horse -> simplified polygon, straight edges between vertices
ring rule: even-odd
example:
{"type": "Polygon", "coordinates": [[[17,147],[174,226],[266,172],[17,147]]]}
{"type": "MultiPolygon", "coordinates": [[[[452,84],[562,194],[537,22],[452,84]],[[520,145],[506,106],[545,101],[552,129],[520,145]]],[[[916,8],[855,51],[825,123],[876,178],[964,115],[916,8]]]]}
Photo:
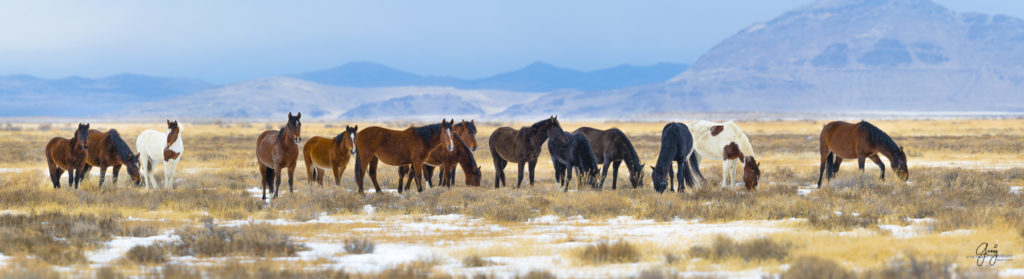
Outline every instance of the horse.
{"type": "Polygon", "coordinates": [[[177,121],[173,121],[167,120],[167,133],[162,133],[152,130],[146,130],[141,133],[137,139],[136,144],[136,148],[139,152],[140,165],[145,168],[145,182],[147,189],[151,187],[155,188],[159,187],[153,174],[153,170],[157,162],[163,162],[164,166],[164,186],[173,188],[175,169],[184,151],[183,142],[181,138],[181,128],[177,121]]]}
{"type": "Polygon", "coordinates": [[[870,158],[881,170],[880,180],[885,181],[885,166],[878,156],[879,153],[888,157],[894,172],[904,181],[909,180],[909,175],[906,156],[902,146],[896,144],[894,140],[883,131],[872,124],[863,120],[856,124],[840,121],[836,121],[825,124],[819,137],[821,161],[819,169],[819,179],[817,185],[820,189],[823,172],[829,181],[837,174],[843,159],[857,159],[859,168],[863,177],[866,158],[870,158]]]}
{"type": "Polygon", "coordinates": [[[298,144],[301,140],[301,111],[294,116],[289,112],[287,124],[278,131],[270,130],[265,131],[259,135],[256,148],[257,161],[262,180],[262,186],[263,190],[262,199],[266,201],[266,191],[269,187],[273,193],[273,198],[277,198],[279,193],[283,169],[288,168],[288,177],[289,191],[293,193],[293,176],[299,152],[298,148],[298,144]]]}
{"type": "Polygon", "coordinates": [[[559,127],[550,129],[547,143],[549,152],[555,169],[555,174],[556,180],[563,187],[563,191],[568,191],[568,187],[572,178],[572,171],[575,169],[579,171],[580,183],[585,183],[589,185],[594,189],[598,188],[597,177],[598,172],[597,161],[591,147],[589,140],[584,135],[578,134],[572,134],[562,131],[559,127]]]}
{"type": "MultiPolygon", "coordinates": [[[[722,161],[722,177],[721,186],[735,185],[737,164],[744,162],[744,183],[747,189],[755,189],[759,176],[759,165],[747,166],[746,162],[751,161],[756,162],[754,151],[748,138],[739,127],[732,121],[721,123],[700,120],[688,125],[689,131],[693,136],[698,164],[705,157],[722,161]]],[[[693,165],[694,168],[699,168],[699,165],[693,165]]]]}
{"type": "Polygon", "coordinates": [[[625,161],[629,174],[629,180],[634,189],[643,185],[644,170],[645,164],[642,164],[634,147],[629,139],[621,130],[614,128],[603,130],[587,127],[582,127],[575,130],[572,134],[577,134],[584,135],[589,141],[598,164],[603,164],[601,177],[598,188],[602,188],[610,165],[613,171],[612,190],[616,189],[617,185],[617,174],[621,163],[625,161]]]}
{"type": "Polygon", "coordinates": [[[703,177],[699,170],[690,168],[697,164],[697,157],[692,155],[695,151],[693,145],[693,138],[685,124],[673,122],[668,124],[663,128],[662,135],[661,146],[655,166],[652,166],[652,181],[657,192],[662,193],[673,183],[675,176],[672,170],[672,162],[675,161],[678,166],[678,172],[680,177],[678,183],[678,189],[681,193],[685,188],[684,185],[689,185],[691,189],[698,185],[694,178],[694,174],[703,180],[703,177]],[[665,180],[667,174],[669,179],[665,180]]]}
{"type": "MultiPolygon", "coordinates": [[[[441,170],[439,174],[440,177],[438,185],[451,187],[454,183],[456,164],[463,166],[467,186],[480,186],[481,174],[480,168],[477,164],[468,143],[462,140],[461,134],[457,133],[453,133],[455,147],[454,151],[449,152],[441,146],[436,147],[430,154],[425,162],[425,167],[435,166],[439,166],[441,170]]],[[[403,187],[402,180],[409,170],[409,166],[404,165],[399,168],[399,187],[403,187]]],[[[412,183],[413,178],[410,174],[405,184],[405,190],[408,191],[412,183]]],[[[428,171],[427,180],[431,179],[428,171]]]]}
{"type": "MultiPolygon", "coordinates": [[[[460,136],[472,151],[476,151],[477,147],[477,143],[475,138],[477,131],[474,119],[469,122],[462,120],[462,122],[453,125],[453,133],[460,136]]],[[[432,179],[435,166],[439,166],[440,161],[433,160],[437,163],[427,163],[424,167],[424,177],[428,186],[433,187],[432,179]]],[[[454,175],[457,168],[457,161],[450,161],[452,168],[449,173],[450,179],[454,179],[454,175]]],[[[399,167],[400,175],[408,171],[408,167],[403,165],[399,167]]],[[[446,178],[443,176],[439,176],[439,183],[446,178]]],[[[437,155],[440,156],[446,156],[454,158],[453,155],[448,154],[446,155],[437,155]]],[[[429,130],[436,131],[441,131],[433,127],[429,130]]],[[[375,162],[371,162],[371,167],[377,163],[375,162]]],[[[431,124],[430,126],[435,126],[441,124],[431,124]]],[[[479,184],[475,184],[474,186],[479,186],[479,184]]],[[[408,188],[410,184],[405,187],[408,188]]]]}
{"type": "MultiPolygon", "coordinates": [[[[395,166],[412,165],[412,175],[416,177],[417,190],[422,192],[422,177],[424,162],[433,149],[446,143],[448,151],[454,151],[454,144],[452,138],[452,128],[454,121],[448,122],[444,119],[440,125],[431,125],[419,127],[410,127],[404,130],[393,130],[380,127],[369,127],[358,133],[356,144],[357,148],[356,181],[359,193],[363,193],[363,187],[364,177],[368,171],[376,192],[382,192],[376,177],[376,168],[378,160],[386,164],[395,166]]],[[[398,191],[403,192],[401,186],[398,191]]]]}
{"type": "Polygon", "coordinates": [[[45,155],[49,170],[50,176],[54,189],[60,188],[60,178],[65,170],[68,172],[68,186],[77,189],[80,180],[85,171],[89,134],[89,123],[84,124],[80,123],[70,139],[59,137],[52,138],[45,147],[45,155]]]}
{"type": "MultiPolygon", "coordinates": [[[[91,167],[96,167],[100,168],[100,175],[98,187],[101,187],[105,179],[105,174],[107,167],[112,167],[113,183],[116,185],[121,166],[124,165],[135,186],[139,186],[142,184],[140,170],[139,153],[133,153],[128,145],[115,129],[111,129],[106,132],[102,132],[98,130],[90,130],[88,143],[89,147],[87,152],[86,165],[84,170],[87,174],[91,167]]],[[[84,179],[83,175],[80,179],[84,179]]]]}
{"type": "Polygon", "coordinates": [[[334,176],[335,186],[340,186],[340,180],[352,155],[357,154],[356,141],[356,137],[358,130],[358,126],[350,126],[346,125],[344,132],[340,133],[332,139],[318,136],[311,137],[304,145],[302,150],[307,174],[308,181],[311,185],[315,180],[322,187],[326,170],[331,170],[334,176]]]}
{"type": "Polygon", "coordinates": [[[518,163],[518,181],[516,187],[520,187],[523,179],[524,165],[529,163],[529,181],[532,186],[534,181],[536,163],[541,151],[541,146],[548,137],[548,130],[560,126],[555,115],[549,118],[535,123],[530,126],[517,130],[509,127],[501,127],[492,132],[489,141],[489,146],[495,168],[495,188],[505,184],[504,168],[508,162],[518,163]]]}

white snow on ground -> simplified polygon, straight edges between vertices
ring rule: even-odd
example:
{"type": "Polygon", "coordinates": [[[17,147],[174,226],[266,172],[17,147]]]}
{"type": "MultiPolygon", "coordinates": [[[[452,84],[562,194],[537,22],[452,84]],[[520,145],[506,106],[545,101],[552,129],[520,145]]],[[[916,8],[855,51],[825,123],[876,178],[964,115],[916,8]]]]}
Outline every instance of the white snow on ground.
{"type": "Polygon", "coordinates": [[[1004,269],[1000,269],[998,275],[1002,278],[1017,278],[1024,277],[1024,268],[1006,268],[1004,269]]]}
{"type": "Polygon", "coordinates": [[[4,254],[0,253],[0,266],[2,266],[6,265],[7,261],[8,261],[13,257],[2,255],[4,254]]]}
{"type": "Polygon", "coordinates": [[[932,224],[936,221],[932,218],[911,218],[908,220],[911,224],[905,226],[895,225],[878,225],[879,229],[886,230],[890,232],[893,237],[900,238],[909,238],[931,233],[933,230],[932,224]]]}
{"type": "Polygon", "coordinates": [[[1010,193],[1015,194],[1020,194],[1024,193],[1024,187],[1020,186],[1012,186],[1008,188],[1010,189],[1010,193]]]}
{"type": "MultiPolygon", "coordinates": [[[[399,244],[378,244],[373,253],[367,254],[353,254],[329,257],[334,263],[327,266],[327,268],[336,269],[343,269],[349,272],[364,273],[372,273],[379,272],[387,268],[400,264],[414,261],[421,258],[432,257],[441,257],[428,247],[419,245],[399,244]]],[[[323,255],[330,253],[337,247],[333,245],[324,245],[323,248],[317,248],[299,256],[302,257],[312,257],[308,259],[316,259],[318,255],[323,255]]],[[[344,252],[343,247],[337,252],[344,252]]]]}
{"type": "Polygon", "coordinates": [[[172,234],[171,230],[159,235],[147,237],[116,237],[104,245],[105,248],[87,252],[86,255],[89,260],[94,263],[106,264],[120,258],[129,250],[133,247],[140,245],[144,246],[152,244],[159,241],[165,241],[169,242],[178,240],[178,236],[172,234]]]}

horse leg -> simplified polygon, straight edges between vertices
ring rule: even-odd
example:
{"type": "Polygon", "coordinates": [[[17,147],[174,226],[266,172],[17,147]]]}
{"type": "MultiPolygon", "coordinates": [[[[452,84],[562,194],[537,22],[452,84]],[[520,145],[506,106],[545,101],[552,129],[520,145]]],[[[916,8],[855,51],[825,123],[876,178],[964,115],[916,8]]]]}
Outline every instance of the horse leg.
{"type": "Polygon", "coordinates": [[[69,188],[73,188],[77,190],[77,186],[76,181],[75,181],[77,177],[75,174],[76,169],[70,168],[66,171],[68,172],[68,177],[69,185],[68,183],[69,188]]]}
{"type": "Polygon", "coordinates": [[[80,175],[78,180],[80,181],[86,179],[86,178],[91,170],[92,166],[87,163],[86,163],[84,167],[84,170],[83,175],[80,175]]]}
{"type": "Polygon", "coordinates": [[[417,187],[417,191],[422,193],[423,189],[423,177],[422,173],[423,173],[424,164],[421,162],[414,162],[413,166],[413,175],[415,176],[417,187]]]}
{"type": "Polygon", "coordinates": [[[102,187],[102,185],[105,179],[105,172],[107,167],[100,167],[100,175],[98,187],[102,187]]]}
{"type": "Polygon", "coordinates": [[[669,178],[670,176],[669,190],[674,192],[675,190],[676,192],[675,177],[675,173],[672,167],[671,163],[670,162],[668,167],[667,165],[668,170],[669,178]]]}
{"type": "MultiPolygon", "coordinates": [[[[399,176],[398,181],[398,188],[401,189],[403,188],[403,181],[405,180],[406,174],[410,171],[409,166],[405,165],[401,165],[403,166],[399,166],[398,172],[399,176]]],[[[411,182],[411,175],[410,177],[410,184],[411,182]]]]}
{"type": "Polygon", "coordinates": [[[493,145],[490,149],[495,170],[495,183],[494,187],[498,189],[503,179],[503,171],[504,167],[507,163],[497,152],[493,145]]]}
{"type": "Polygon", "coordinates": [[[555,177],[557,184],[558,182],[561,187],[563,185],[562,181],[562,177],[564,174],[564,170],[562,166],[557,162],[557,160],[552,157],[552,163],[554,167],[555,173],[555,177]]]}
{"type": "Polygon", "coordinates": [[[279,194],[282,177],[282,173],[284,166],[276,162],[275,167],[273,172],[274,174],[274,184],[272,189],[273,189],[274,194],[273,198],[275,199],[278,198],[279,194]]]}
{"type": "Polygon", "coordinates": [[[519,162],[518,165],[518,176],[517,189],[521,187],[521,183],[522,183],[524,173],[524,169],[526,162],[519,162]]]}
{"type": "MultiPolygon", "coordinates": [[[[610,160],[606,160],[603,164],[601,172],[601,182],[599,183],[599,187],[603,187],[603,184],[607,176],[608,171],[610,167],[611,162],[610,160]]],[[[613,177],[613,184],[615,184],[614,179],[613,177]]],[[[607,156],[604,158],[608,158],[607,156]]]]}
{"type": "Polygon", "coordinates": [[[176,170],[176,166],[178,162],[177,160],[170,160],[165,163],[165,167],[164,171],[165,179],[164,188],[174,189],[174,177],[176,170]]]}
{"type": "Polygon", "coordinates": [[[258,162],[258,166],[260,174],[261,180],[261,186],[263,194],[262,195],[262,200],[266,200],[266,189],[268,177],[267,172],[267,168],[258,162]]]}
{"type": "Polygon", "coordinates": [[[289,191],[291,193],[293,193],[293,182],[294,172],[296,168],[296,164],[294,160],[290,166],[288,166],[288,173],[289,179],[288,177],[289,191]]]}
{"type": "Polygon", "coordinates": [[[862,154],[858,156],[858,167],[860,171],[859,180],[859,184],[863,184],[863,179],[865,168],[866,158],[867,157],[862,154]]]}
{"type": "Polygon", "coordinates": [[[433,186],[432,180],[433,176],[434,166],[426,165],[424,165],[424,175],[427,186],[432,188],[433,186]]]}
{"type": "MultiPolygon", "coordinates": [[[[114,165],[112,169],[112,175],[113,179],[112,184],[114,186],[118,185],[117,184],[119,173],[119,171],[122,165],[114,165]]],[[[166,174],[165,172],[165,176],[166,178],[166,174]]]]}
{"type": "Polygon", "coordinates": [[[615,190],[617,189],[617,176],[618,170],[622,162],[623,161],[614,161],[612,164],[613,177],[612,184],[612,189],[615,190]]]}
{"type": "MultiPolygon", "coordinates": [[[[374,157],[370,159],[368,173],[377,193],[381,193],[382,191],[380,188],[377,178],[377,174],[378,158],[374,156],[374,157]]],[[[398,190],[401,194],[402,190],[403,189],[399,188],[398,190]]]]}
{"type": "Polygon", "coordinates": [[[63,173],[63,169],[57,168],[51,165],[50,169],[51,181],[55,190],[60,188],[60,177],[63,173]]]}
{"type": "Polygon", "coordinates": [[[885,166],[883,162],[879,158],[878,154],[874,154],[869,158],[880,168],[881,174],[880,178],[884,183],[885,175],[885,166]]]}
{"type": "MultiPolygon", "coordinates": [[[[335,186],[340,186],[340,178],[343,173],[346,166],[344,165],[336,165],[332,167],[332,172],[334,176],[335,182],[335,186]]],[[[320,181],[321,187],[323,184],[322,179],[321,177],[320,181]]]]}
{"type": "Polygon", "coordinates": [[[535,170],[537,162],[536,158],[529,162],[529,178],[530,186],[534,186],[535,176],[535,170]]]}

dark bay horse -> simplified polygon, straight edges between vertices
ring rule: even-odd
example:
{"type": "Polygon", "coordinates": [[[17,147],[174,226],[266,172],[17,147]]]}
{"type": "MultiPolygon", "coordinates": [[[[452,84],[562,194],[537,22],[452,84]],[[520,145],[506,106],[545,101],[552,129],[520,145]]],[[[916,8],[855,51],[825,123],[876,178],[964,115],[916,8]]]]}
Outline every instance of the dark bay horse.
{"type": "Polygon", "coordinates": [[[564,191],[567,191],[572,177],[572,173],[574,169],[579,172],[580,184],[585,183],[595,189],[598,187],[598,174],[597,161],[591,148],[591,144],[585,136],[580,134],[571,134],[563,131],[559,128],[553,128],[549,130],[549,137],[547,143],[549,152],[554,166],[556,181],[560,183],[564,191]]]}
{"type": "Polygon", "coordinates": [[[678,191],[682,192],[685,188],[684,185],[689,185],[691,189],[695,187],[696,183],[694,174],[701,179],[704,179],[699,170],[692,167],[697,165],[697,159],[694,155],[693,137],[686,125],[678,122],[673,122],[668,124],[663,128],[662,135],[661,146],[656,164],[652,169],[652,180],[656,191],[660,193],[664,192],[670,185],[674,183],[675,176],[672,170],[672,163],[677,162],[679,178],[678,183],[678,191]]]}
{"type": "Polygon", "coordinates": [[[504,168],[508,162],[518,163],[518,176],[517,189],[521,186],[523,178],[525,164],[529,164],[529,183],[533,185],[537,160],[540,154],[542,145],[548,137],[548,130],[557,127],[561,129],[557,117],[553,116],[548,119],[543,120],[518,130],[508,127],[502,127],[495,130],[489,138],[489,147],[495,167],[495,188],[505,184],[504,168]]]}
{"type": "Polygon", "coordinates": [[[142,182],[140,172],[140,168],[139,153],[134,153],[115,129],[111,129],[106,132],[102,132],[98,130],[90,130],[89,137],[89,146],[86,161],[88,164],[84,170],[87,174],[91,167],[100,167],[99,187],[101,187],[105,179],[105,172],[108,167],[112,167],[113,183],[116,185],[121,166],[124,165],[135,186],[140,186],[142,182]]]}
{"type": "Polygon", "coordinates": [[[821,160],[819,171],[818,189],[820,188],[823,174],[830,180],[837,174],[843,159],[857,159],[859,168],[863,175],[866,159],[870,158],[881,170],[881,178],[884,182],[885,174],[885,166],[879,158],[879,153],[889,158],[891,166],[901,180],[907,181],[909,177],[906,156],[901,145],[896,144],[890,136],[875,126],[865,121],[855,124],[841,121],[829,122],[824,126],[820,135],[820,150],[821,160]]]}
{"type": "Polygon", "coordinates": [[[612,185],[612,189],[616,189],[616,184],[618,170],[621,163],[624,161],[629,172],[629,178],[631,185],[635,188],[639,187],[643,185],[644,169],[645,165],[641,164],[637,152],[628,137],[620,130],[616,128],[612,128],[607,130],[601,130],[588,127],[581,127],[572,133],[586,136],[589,141],[598,164],[603,164],[601,179],[598,187],[603,187],[604,180],[608,173],[609,165],[611,165],[613,174],[612,185]]]}
{"type": "MultiPolygon", "coordinates": [[[[418,191],[422,191],[422,177],[425,161],[432,150],[437,147],[443,145],[450,151],[454,151],[454,144],[452,138],[452,128],[454,121],[448,122],[444,119],[440,125],[431,125],[419,127],[410,127],[404,130],[393,130],[380,127],[370,127],[363,130],[358,133],[356,144],[358,149],[356,167],[356,181],[359,192],[363,193],[364,177],[369,170],[371,180],[374,185],[376,192],[381,192],[376,176],[376,166],[378,160],[392,166],[412,165],[412,174],[416,180],[418,191]]],[[[400,187],[399,192],[404,191],[400,187]]]]}
{"type": "MultiPolygon", "coordinates": [[[[474,119],[469,122],[462,120],[462,122],[453,125],[453,132],[458,135],[471,150],[472,151],[476,151],[477,147],[477,142],[475,138],[477,131],[474,119]]],[[[439,166],[440,161],[432,160],[434,161],[428,160],[428,163],[424,167],[424,178],[426,181],[428,186],[433,186],[432,181],[435,166],[439,166]]],[[[454,174],[457,168],[458,161],[448,161],[453,168],[450,173],[451,178],[454,178],[454,174]]],[[[448,158],[457,158],[459,156],[451,154],[439,154],[436,156],[444,156],[448,158]]],[[[401,166],[399,170],[401,175],[402,172],[408,172],[408,166],[401,166]]],[[[441,124],[432,124],[427,127],[431,127],[430,131],[441,131],[432,126],[437,126],[441,124]]],[[[439,185],[444,178],[441,175],[439,178],[439,185]]],[[[376,162],[371,162],[370,167],[374,166],[376,162]]],[[[457,147],[454,152],[459,151],[457,147]]],[[[478,184],[471,186],[480,186],[478,184]]],[[[371,172],[375,172],[375,170],[371,170],[371,172]]]]}
{"type": "MultiPolygon", "coordinates": [[[[467,186],[480,186],[481,176],[482,176],[480,168],[477,164],[471,149],[468,144],[464,141],[459,133],[453,133],[453,139],[455,146],[454,151],[448,152],[443,145],[435,147],[430,153],[425,161],[426,167],[435,166],[440,168],[440,177],[438,185],[451,187],[454,183],[456,165],[461,165],[464,170],[465,176],[465,182],[467,186]]],[[[410,166],[401,166],[399,169],[399,187],[403,187],[402,181],[404,177],[408,172],[410,166]]],[[[404,188],[408,191],[412,183],[413,178],[410,174],[404,188]]],[[[431,178],[428,171],[426,179],[430,180],[431,178]]]]}
{"type": "Polygon", "coordinates": [[[279,193],[283,169],[287,168],[289,177],[288,181],[290,193],[293,191],[293,176],[299,152],[298,144],[301,140],[301,111],[294,116],[289,112],[287,124],[278,131],[272,130],[267,130],[259,135],[256,148],[256,153],[262,181],[262,188],[263,192],[262,199],[266,201],[266,191],[269,187],[273,193],[273,197],[277,198],[279,193]]]}
{"type": "Polygon", "coordinates": [[[352,155],[356,155],[357,149],[355,144],[358,126],[350,126],[346,125],[345,131],[339,134],[332,139],[316,136],[309,138],[302,148],[308,179],[311,185],[314,180],[322,187],[326,170],[331,170],[334,176],[335,182],[335,186],[340,186],[340,179],[343,174],[352,155]]]}
{"type": "Polygon", "coordinates": [[[53,137],[45,147],[45,154],[51,180],[52,184],[55,189],[60,188],[60,178],[65,170],[69,173],[68,186],[77,189],[80,180],[85,171],[89,134],[89,123],[83,124],[79,123],[78,127],[71,138],[67,139],[60,137],[53,137]]]}

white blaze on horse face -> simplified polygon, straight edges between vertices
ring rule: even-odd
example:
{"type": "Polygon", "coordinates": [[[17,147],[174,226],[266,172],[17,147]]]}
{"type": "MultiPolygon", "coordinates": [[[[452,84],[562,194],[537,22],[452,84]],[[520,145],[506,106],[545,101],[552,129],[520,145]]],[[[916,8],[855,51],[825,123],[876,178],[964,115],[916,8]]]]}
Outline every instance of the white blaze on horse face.
{"type": "Polygon", "coordinates": [[[446,131],[448,135],[449,139],[448,151],[451,152],[454,150],[454,146],[452,138],[451,130],[449,127],[446,131]]]}
{"type": "Polygon", "coordinates": [[[351,133],[350,131],[350,137],[352,144],[351,151],[350,149],[350,154],[354,154],[353,155],[357,152],[356,149],[355,133],[351,133]]]}

